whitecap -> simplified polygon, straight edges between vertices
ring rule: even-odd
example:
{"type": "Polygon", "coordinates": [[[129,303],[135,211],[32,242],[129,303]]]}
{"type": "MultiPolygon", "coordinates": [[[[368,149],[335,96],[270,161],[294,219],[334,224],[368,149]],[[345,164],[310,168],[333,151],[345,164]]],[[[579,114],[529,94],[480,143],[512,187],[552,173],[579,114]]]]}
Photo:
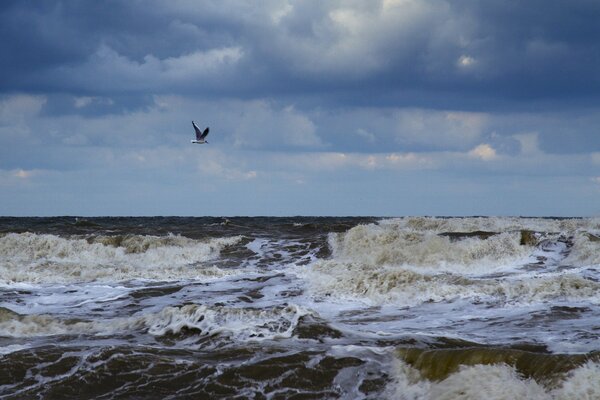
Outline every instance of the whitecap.
{"type": "Polygon", "coordinates": [[[241,236],[209,239],[202,241],[171,235],[164,237],[153,236],[99,237],[88,240],[81,238],[67,238],[49,234],[12,233],[0,237],[0,282],[5,283],[64,283],[100,281],[107,282],[117,282],[135,279],[162,280],[197,279],[226,276],[232,272],[209,266],[199,265],[218,258],[222,249],[241,241],[241,236]]]}

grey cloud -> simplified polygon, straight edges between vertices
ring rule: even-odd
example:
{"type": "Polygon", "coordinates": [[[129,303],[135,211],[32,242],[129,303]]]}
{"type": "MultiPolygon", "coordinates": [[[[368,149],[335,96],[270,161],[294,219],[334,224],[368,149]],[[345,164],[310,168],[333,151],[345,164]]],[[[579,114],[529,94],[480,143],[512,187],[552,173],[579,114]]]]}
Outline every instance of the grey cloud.
{"type": "Polygon", "coordinates": [[[567,97],[584,103],[597,100],[600,81],[600,30],[597,26],[600,8],[595,2],[583,1],[556,2],[549,6],[546,2],[462,1],[345,2],[341,1],[265,2],[258,6],[241,1],[212,2],[156,1],[143,4],[123,1],[97,2],[10,2],[2,6],[0,18],[3,39],[0,51],[12,57],[3,57],[0,69],[6,77],[0,90],[67,91],[80,95],[138,92],[201,94],[205,96],[238,96],[253,98],[287,95],[306,95],[327,100],[330,104],[373,103],[401,104],[422,107],[419,101],[436,107],[462,109],[493,107],[524,107],[523,99],[549,99],[556,102],[567,97]],[[229,62],[215,63],[212,70],[201,66],[219,55],[229,54],[229,62]]]}
{"type": "Polygon", "coordinates": [[[273,109],[269,104],[262,102],[253,102],[244,107],[242,116],[234,132],[234,146],[245,148],[261,148],[265,149],[287,147],[316,148],[323,147],[324,143],[317,135],[315,125],[311,119],[289,106],[282,109],[273,109]]]}

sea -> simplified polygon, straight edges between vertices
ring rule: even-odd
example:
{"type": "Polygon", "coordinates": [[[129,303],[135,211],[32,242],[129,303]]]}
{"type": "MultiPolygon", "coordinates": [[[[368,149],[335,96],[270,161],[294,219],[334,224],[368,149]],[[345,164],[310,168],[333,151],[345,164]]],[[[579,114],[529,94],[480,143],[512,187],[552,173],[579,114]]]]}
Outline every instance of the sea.
{"type": "Polygon", "coordinates": [[[1,218],[0,223],[0,399],[412,399],[600,399],[600,218],[448,217],[291,217],[287,218],[253,217],[220,218],[198,217],[1,218]]]}

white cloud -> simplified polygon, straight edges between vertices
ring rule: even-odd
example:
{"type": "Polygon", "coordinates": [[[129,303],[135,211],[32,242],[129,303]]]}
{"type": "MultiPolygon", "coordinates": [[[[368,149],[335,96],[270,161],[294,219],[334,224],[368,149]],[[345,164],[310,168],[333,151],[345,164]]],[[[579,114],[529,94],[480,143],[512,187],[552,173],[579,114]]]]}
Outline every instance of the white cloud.
{"type": "Polygon", "coordinates": [[[349,165],[351,162],[350,156],[344,153],[334,152],[319,152],[315,153],[306,153],[293,155],[288,159],[286,160],[287,156],[282,155],[278,156],[281,158],[280,162],[285,163],[291,163],[295,168],[311,170],[334,170],[349,165]]]}
{"type": "Polygon", "coordinates": [[[290,14],[293,10],[293,5],[288,3],[287,1],[279,1],[277,7],[269,11],[272,22],[276,25],[280,23],[283,18],[290,14]]]}
{"type": "Polygon", "coordinates": [[[487,144],[481,144],[468,152],[469,156],[480,159],[484,161],[488,161],[496,159],[497,155],[495,149],[491,145],[487,144]]]}
{"type": "MultiPolygon", "coordinates": [[[[436,32],[447,16],[441,13],[438,6],[431,3],[415,0],[387,1],[382,3],[340,2],[319,2],[318,12],[307,12],[304,7],[295,7],[285,15],[297,24],[302,24],[310,29],[299,30],[280,25],[268,27],[271,41],[266,51],[275,58],[284,60],[291,70],[297,73],[340,78],[349,77],[356,78],[374,74],[387,68],[392,64],[399,61],[407,65],[413,64],[417,61],[414,57],[415,49],[426,47],[431,35],[425,34],[421,26],[427,26],[436,32]]],[[[447,38],[450,31],[440,36],[447,38]]]]}
{"type": "Polygon", "coordinates": [[[36,116],[41,110],[46,103],[48,99],[44,96],[22,95],[14,95],[0,99],[0,124],[8,124],[21,121],[27,117],[36,116]]]}
{"type": "Polygon", "coordinates": [[[462,68],[467,68],[471,67],[476,63],[476,59],[470,56],[466,55],[461,55],[457,61],[457,65],[462,68]]]}
{"type": "Polygon", "coordinates": [[[147,171],[167,171],[171,173],[181,170],[180,175],[187,174],[199,177],[208,182],[213,178],[236,181],[254,179],[259,176],[259,172],[255,169],[247,166],[249,162],[248,158],[237,153],[233,154],[224,153],[221,148],[203,147],[190,145],[185,147],[168,147],[164,146],[128,151],[116,156],[113,162],[113,166],[128,170],[137,169],[147,171]]]}
{"type": "Polygon", "coordinates": [[[147,56],[147,60],[153,63],[157,61],[160,66],[160,71],[169,77],[175,79],[191,79],[195,77],[210,74],[220,73],[222,68],[237,64],[243,56],[243,52],[241,47],[226,47],[224,48],[211,49],[207,51],[199,51],[177,57],[168,58],[164,60],[158,60],[151,56],[147,56]]]}
{"type": "Polygon", "coordinates": [[[435,162],[433,158],[430,154],[424,154],[418,155],[415,153],[406,153],[400,154],[396,153],[392,153],[387,155],[383,156],[386,165],[394,167],[414,168],[418,168],[429,169],[435,167],[435,162]]]}
{"type": "Polygon", "coordinates": [[[550,41],[538,38],[529,40],[525,45],[526,55],[534,59],[555,60],[563,60],[568,57],[570,52],[569,45],[566,43],[558,41],[550,41]]]}
{"type": "Polygon", "coordinates": [[[26,179],[30,177],[34,174],[34,171],[31,170],[27,171],[22,169],[18,169],[20,170],[13,171],[12,176],[13,176],[20,179],[26,179]]]}
{"type": "MultiPolygon", "coordinates": [[[[182,84],[210,86],[234,69],[244,55],[243,49],[238,46],[224,47],[192,52],[178,56],[161,59],[152,54],[148,54],[139,62],[120,54],[109,46],[104,44],[95,52],[83,66],[71,67],[67,66],[61,67],[58,71],[59,76],[82,87],[96,89],[106,90],[107,86],[120,90],[133,90],[143,88],[147,90],[157,90],[172,85],[182,84]],[[100,82],[102,87],[97,87],[100,82]]],[[[80,97],[74,105],[84,107],[90,104],[95,98],[80,97]]]]}
{"type": "Polygon", "coordinates": [[[332,171],[355,168],[369,170],[385,169],[390,170],[404,170],[427,169],[435,168],[437,164],[432,155],[418,155],[414,153],[352,153],[330,152],[313,152],[315,153],[275,154],[271,157],[271,163],[280,166],[282,170],[294,169],[301,172],[306,171],[318,172],[321,171],[332,171]]]}
{"type": "Polygon", "coordinates": [[[64,137],[61,142],[65,144],[65,145],[74,146],[81,146],[89,144],[89,140],[88,139],[85,135],[80,133],[76,133],[76,134],[64,137]]]}
{"type": "Polygon", "coordinates": [[[531,133],[525,133],[514,135],[512,136],[520,143],[521,153],[523,155],[534,155],[542,153],[539,148],[539,136],[537,132],[533,132],[531,133]]]}
{"type": "Polygon", "coordinates": [[[427,110],[421,109],[409,109],[396,111],[397,127],[397,138],[399,142],[419,144],[451,149],[459,149],[474,143],[482,134],[487,122],[488,116],[483,113],[427,110]]]}
{"type": "Polygon", "coordinates": [[[28,170],[19,168],[19,169],[8,170],[4,170],[0,169],[0,185],[11,186],[19,185],[24,184],[29,184],[30,179],[44,172],[45,171],[34,169],[30,169],[28,170]]]}
{"type": "Polygon", "coordinates": [[[357,135],[363,138],[368,142],[370,143],[374,143],[376,140],[375,135],[366,129],[359,128],[355,131],[357,135]]]}
{"type": "Polygon", "coordinates": [[[216,159],[212,159],[208,160],[203,160],[198,162],[198,172],[204,175],[208,175],[229,180],[248,180],[257,178],[258,174],[256,170],[246,170],[239,168],[233,167],[229,164],[225,162],[222,162],[216,159]]]}
{"type": "Polygon", "coordinates": [[[83,97],[78,97],[74,98],[74,106],[77,108],[82,108],[87,106],[91,104],[93,100],[93,97],[85,96],[83,97]]]}
{"type": "Polygon", "coordinates": [[[92,104],[112,105],[114,102],[112,99],[108,98],[93,96],[84,96],[80,97],[76,97],[73,99],[73,103],[76,108],[84,108],[92,104]]]}
{"type": "Polygon", "coordinates": [[[33,141],[38,140],[30,134],[32,134],[31,122],[40,112],[47,101],[46,96],[18,95],[14,95],[0,99],[0,140],[21,140],[27,138],[33,141]]]}
{"type": "Polygon", "coordinates": [[[281,109],[263,101],[254,101],[243,105],[242,110],[243,114],[235,129],[234,136],[234,143],[236,147],[254,148],[287,146],[298,147],[322,147],[323,143],[317,134],[315,125],[309,117],[298,111],[292,105],[281,109]]]}

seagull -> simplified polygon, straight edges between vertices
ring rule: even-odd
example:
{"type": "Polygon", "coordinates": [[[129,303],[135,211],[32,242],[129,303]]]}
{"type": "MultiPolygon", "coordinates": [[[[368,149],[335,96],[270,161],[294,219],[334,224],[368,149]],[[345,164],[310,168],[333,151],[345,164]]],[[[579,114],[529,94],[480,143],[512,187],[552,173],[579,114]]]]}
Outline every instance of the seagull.
{"type": "Polygon", "coordinates": [[[192,121],[196,136],[196,140],[191,140],[191,143],[197,144],[201,144],[208,143],[205,139],[209,132],[209,127],[208,127],[202,132],[198,126],[196,125],[194,121],[192,121]]]}

